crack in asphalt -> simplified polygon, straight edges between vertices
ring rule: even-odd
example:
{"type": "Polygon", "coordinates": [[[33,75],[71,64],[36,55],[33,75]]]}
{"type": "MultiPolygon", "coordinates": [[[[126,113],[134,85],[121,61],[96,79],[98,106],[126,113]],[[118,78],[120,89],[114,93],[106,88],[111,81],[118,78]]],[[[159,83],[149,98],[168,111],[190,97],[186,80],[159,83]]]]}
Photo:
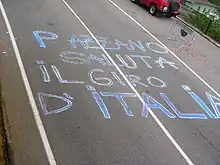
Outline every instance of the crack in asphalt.
{"type": "Polygon", "coordinates": [[[217,148],[205,135],[196,127],[195,127],[197,131],[198,131],[202,138],[204,138],[207,142],[208,140],[209,145],[213,148],[220,154],[220,149],[217,148]]]}

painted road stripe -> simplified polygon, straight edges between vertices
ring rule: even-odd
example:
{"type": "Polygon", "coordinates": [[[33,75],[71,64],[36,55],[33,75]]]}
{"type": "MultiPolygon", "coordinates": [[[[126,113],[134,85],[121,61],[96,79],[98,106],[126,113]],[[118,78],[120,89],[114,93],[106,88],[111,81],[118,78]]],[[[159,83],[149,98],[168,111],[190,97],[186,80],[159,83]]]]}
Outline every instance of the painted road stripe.
{"type": "Polygon", "coordinates": [[[45,131],[39,112],[37,108],[36,103],[34,99],[32,90],[31,89],[29,81],[27,77],[26,71],[25,71],[23,62],[16,42],[15,39],[10,23],[7,16],[1,0],[0,1],[0,9],[3,17],[9,34],[12,44],[15,54],[16,58],[21,74],[24,84],[29,100],[32,110],[37,126],[38,130],[40,134],[41,139],[43,143],[46,154],[50,165],[56,165],[56,162],[51,148],[45,131]]]}
{"type": "MultiPolygon", "coordinates": [[[[145,104],[147,108],[148,107],[145,102],[141,96],[131,83],[127,78],[120,68],[119,67],[108,53],[102,46],[99,42],[98,40],[92,32],[83,21],[71,7],[65,0],[62,0],[63,2],[66,6],[79,21],[93,38],[101,49],[109,59],[117,70],[121,75],[132,90],[143,104],[144,106],[145,104]]],[[[149,107],[148,110],[151,115],[160,127],[162,130],[170,140],[176,148],[184,158],[187,162],[189,165],[193,165],[192,161],[189,158],[183,150],[178,144],[159,119],[153,112],[149,107]]],[[[155,38],[154,36],[153,38],[155,38]]]]}
{"type": "Polygon", "coordinates": [[[150,32],[142,25],[132,17],[120,7],[114,2],[111,0],[107,0],[112,4],[128,17],[134,22],[142,29],[146,32],[154,39],[166,49],[170,53],[179,61],[192,73],[202,82],[213,92],[219,97],[220,97],[220,94],[212,87],[201,77],[192,69],[174,53],[164,44],[156,37],[150,32]]]}

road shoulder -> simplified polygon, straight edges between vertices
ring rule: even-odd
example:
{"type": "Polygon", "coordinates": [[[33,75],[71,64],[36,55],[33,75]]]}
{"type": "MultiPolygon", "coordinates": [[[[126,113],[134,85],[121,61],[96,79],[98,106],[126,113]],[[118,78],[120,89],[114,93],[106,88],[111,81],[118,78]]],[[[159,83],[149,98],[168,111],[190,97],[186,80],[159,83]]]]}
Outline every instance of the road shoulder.
{"type": "Polygon", "coordinates": [[[7,35],[5,34],[6,28],[2,25],[4,25],[4,23],[0,16],[0,18],[0,53],[0,67],[1,65],[0,74],[0,165],[5,165],[9,164],[8,149],[8,143],[6,131],[6,121],[4,117],[5,117],[5,111],[4,100],[2,94],[2,59],[5,54],[4,47],[5,49],[4,37],[7,35]]]}
{"type": "Polygon", "coordinates": [[[4,159],[2,164],[7,165],[8,161],[9,162],[15,165],[37,164],[41,165],[47,163],[47,159],[45,153],[33,115],[28,100],[20,73],[8,33],[4,22],[1,13],[0,16],[0,72],[1,98],[3,98],[1,105],[1,114],[0,118],[1,130],[1,134],[5,132],[0,140],[3,144],[7,144],[7,146],[3,146],[0,143],[1,152],[0,158],[4,158],[4,154],[10,155],[7,157],[7,161],[4,159]],[[5,137],[7,137],[8,144],[6,142],[5,137]],[[23,119],[27,118],[27,120],[23,119]]]}
{"type": "Polygon", "coordinates": [[[4,101],[1,95],[1,84],[0,87],[0,165],[5,165],[9,164],[9,157],[8,150],[9,150],[8,146],[8,142],[6,132],[7,132],[5,128],[6,123],[5,125],[4,111],[5,113],[4,106],[4,101]]]}

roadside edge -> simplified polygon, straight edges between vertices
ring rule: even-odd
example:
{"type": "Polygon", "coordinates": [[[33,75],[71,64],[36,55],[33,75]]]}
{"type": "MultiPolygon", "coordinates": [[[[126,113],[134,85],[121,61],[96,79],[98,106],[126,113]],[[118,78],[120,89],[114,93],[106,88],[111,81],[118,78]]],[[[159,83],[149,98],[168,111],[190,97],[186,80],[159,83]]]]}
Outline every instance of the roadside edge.
{"type": "Polygon", "coordinates": [[[220,48],[220,44],[218,43],[216,42],[218,41],[213,41],[215,40],[210,37],[206,35],[198,29],[188,23],[181,18],[180,17],[176,17],[176,19],[177,19],[189,27],[203,37],[213,44],[217,47],[220,48]]]}
{"type": "MultiPolygon", "coordinates": [[[[7,132],[5,126],[8,125],[4,122],[6,122],[4,112],[5,112],[4,107],[5,107],[4,105],[4,101],[2,95],[1,88],[1,84],[0,85],[0,165],[7,165],[11,164],[9,162],[9,148],[7,132]]],[[[1,78],[0,81],[1,82],[1,78]]]]}

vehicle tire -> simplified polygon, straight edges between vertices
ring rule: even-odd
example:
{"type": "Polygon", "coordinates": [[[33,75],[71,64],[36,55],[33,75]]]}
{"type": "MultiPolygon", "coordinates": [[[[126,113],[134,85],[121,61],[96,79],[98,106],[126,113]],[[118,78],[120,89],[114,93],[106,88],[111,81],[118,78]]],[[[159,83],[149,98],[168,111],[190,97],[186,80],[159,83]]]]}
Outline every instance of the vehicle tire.
{"type": "Polygon", "coordinates": [[[157,13],[157,9],[155,4],[151,4],[149,8],[149,13],[152,15],[156,15],[157,13]]]}
{"type": "Polygon", "coordinates": [[[141,1],[139,0],[129,0],[133,3],[139,4],[138,3],[141,1]]]}

